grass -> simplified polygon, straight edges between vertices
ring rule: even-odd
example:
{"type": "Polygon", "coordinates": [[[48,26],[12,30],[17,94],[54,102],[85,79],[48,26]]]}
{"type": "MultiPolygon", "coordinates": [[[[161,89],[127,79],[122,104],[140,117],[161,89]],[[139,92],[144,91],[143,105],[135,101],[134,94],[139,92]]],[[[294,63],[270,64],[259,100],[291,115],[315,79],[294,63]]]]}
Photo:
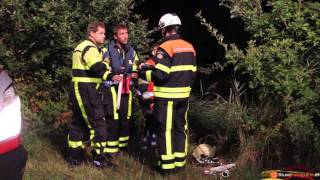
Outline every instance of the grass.
{"type": "MultiPolygon", "coordinates": [[[[119,180],[160,180],[164,179],[173,180],[181,179],[186,180],[200,180],[219,179],[214,176],[206,176],[202,174],[203,168],[188,164],[185,170],[175,175],[167,177],[163,177],[155,171],[151,169],[147,162],[144,162],[140,157],[144,154],[138,154],[138,158],[132,155],[126,154],[119,157],[118,162],[119,166],[115,171],[107,168],[99,169],[92,167],[89,163],[78,167],[72,168],[64,161],[63,148],[53,144],[52,141],[46,138],[42,138],[30,133],[24,135],[24,144],[28,151],[29,156],[24,176],[24,180],[68,180],[72,179],[79,180],[98,180],[102,179],[119,180]]],[[[228,179],[258,179],[255,172],[250,169],[236,169],[232,171],[232,176],[228,179]]]]}

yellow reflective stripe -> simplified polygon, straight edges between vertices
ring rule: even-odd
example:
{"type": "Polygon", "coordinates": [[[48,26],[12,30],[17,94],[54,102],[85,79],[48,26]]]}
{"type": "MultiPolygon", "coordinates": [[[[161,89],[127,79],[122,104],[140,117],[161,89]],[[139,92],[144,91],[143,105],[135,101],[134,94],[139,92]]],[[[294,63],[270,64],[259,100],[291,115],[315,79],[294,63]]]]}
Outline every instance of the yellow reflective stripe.
{"type": "Polygon", "coordinates": [[[189,102],[188,100],[187,109],[185,113],[185,124],[184,126],[185,130],[184,132],[186,137],[185,142],[185,154],[187,154],[188,150],[188,136],[189,138],[188,131],[188,116],[189,106],[189,102]]]}
{"type": "Polygon", "coordinates": [[[120,142],[119,147],[124,147],[128,146],[128,143],[121,143],[120,142]]]}
{"type": "Polygon", "coordinates": [[[186,164],[186,160],[185,160],[181,162],[176,162],[174,163],[176,167],[182,167],[186,164]]]}
{"type": "Polygon", "coordinates": [[[173,101],[168,101],[167,107],[167,111],[166,128],[165,134],[166,144],[166,155],[172,155],[172,149],[171,134],[172,124],[173,108],[173,101]]]}
{"type": "Polygon", "coordinates": [[[158,63],[159,64],[156,64],[155,68],[156,68],[169,74],[170,72],[170,68],[162,64],[158,63]]]}
{"type": "Polygon", "coordinates": [[[161,168],[164,169],[174,169],[175,167],[175,163],[171,163],[169,164],[161,164],[161,168]]]}
{"type": "Polygon", "coordinates": [[[182,93],[168,93],[158,92],[154,92],[154,97],[167,98],[188,98],[190,96],[190,92],[182,93]]]}
{"type": "Polygon", "coordinates": [[[116,98],[117,100],[115,88],[113,85],[111,88],[112,97],[113,105],[113,111],[114,119],[116,120],[120,119],[119,118],[117,111],[116,98]]]}
{"type": "Polygon", "coordinates": [[[102,78],[104,79],[102,80],[106,80],[108,75],[111,73],[109,70],[104,73],[102,78]]]}
{"type": "Polygon", "coordinates": [[[196,66],[190,65],[180,65],[178,66],[171,66],[170,72],[185,71],[190,71],[190,70],[194,72],[196,72],[197,68],[196,66]]]}
{"type": "Polygon", "coordinates": [[[90,130],[90,140],[92,141],[94,137],[95,131],[94,130],[90,130]]]}
{"type": "Polygon", "coordinates": [[[91,83],[102,83],[102,79],[101,78],[97,78],[83,77],[72,77],[72,81],[74,82],[78,82],[91,83]]]}
{"type": "Polygon", "coordinates": [[[146,73],[146,80],[150,82],[151,82],[151,76],[152,70],[147,70],[146,73]]]}
{"type": "Polygon", "coordinates": [[[178,93],[184,92],[182,93],[186,92],[190,92],[191,91],[191,87],[164,87],[154,86],[154,91],[162,92],[175,93],[180,92],[178,93]]]}
{"type": "Polygon", "coordinates": [[[129,93],[128,108],[128,110],[127,119],[130,119],[132,114],[132,92],[130,89],[129,93]]]}
{"type": "Polygon", "coordinates": [[[168,154],[170,155],[161,155],[161,159],[164,160],[172,160],[176,157],[172,154],[168,154]]]}
{"type": "Polygon", "coordinates": [[[96,153],[99,154],[100,154],[101,150],[100,152],[100,149],[95,149],[96,153]]]}
{"type": "Polygon", "coordinates": [[[125,136],[127,137],[119,137],[119,141],[128,141],[129,140],[129,136],[125,136]]]}
{"type": "Polygon", "coordinates": [[[98,89],[100,87],[100,83],[97,83],[96,85],[96,89],[98,89]]]}
{"type": "Polygon", "coordinates": [[[82,116],[84,119],[86,123],[90,129],[92,128],[88,120],[88,118],[84,108],[84,104],[83,104],[79,90],[78,82],[74,82],[74,88],[75,94],[78,104],[79,107],[81,112],[82,116]]]}
{"type": "Polygon", "coordinates": [[[107,145],[110,146],[117,146],[119,143],[119,141],[107,141],[107,145]]]}
{"type": "Polygon", "coordinates": [[[119,151],[119,148],[105,148],[104,151],[104,153],[115,153],[119,151]]]}
{"type": "Polygon", "coordinates": [[[105,64],[107,69],[109,69],[109,65],[108,62],[104,61],[101,62],[104,64],[105,64]]]}
{"type": "Polygon", "coordinates": [[[185,158],[186,157],[186,153],[182,152],[175,152],[174,155],[174,157],[181,158],[185,158]]]}
{"type": "Polygon", "coordinates": [[[68,136],[68,146],[71,148],[76,148],[81,147],[79,148],[84,148],[83,142],[81,141],[71,141],[69,138],[69,134],[68,136]]]}

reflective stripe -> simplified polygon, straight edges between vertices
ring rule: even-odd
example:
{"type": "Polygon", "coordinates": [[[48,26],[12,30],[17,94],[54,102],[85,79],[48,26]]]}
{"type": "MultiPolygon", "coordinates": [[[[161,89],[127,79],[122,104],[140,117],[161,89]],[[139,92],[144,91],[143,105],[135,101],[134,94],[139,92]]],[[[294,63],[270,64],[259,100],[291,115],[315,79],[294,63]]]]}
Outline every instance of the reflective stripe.
{"type": "Polygon", "coordinates": [[[189,92],[191,91],[191,87],[164,87],[154,86],[154,91],[163,92],[173,93],[180,92],[178,93],[183,92],[189,92]]]}
{"type": "Polygon", "coordinates": [[[105,148],[104,151],[104,153],[115,153],[119,151],[119,148],[105,148]]]}
{"type": "Polygon", "coordinates": [[[171,156],[173,156],[172,151],[172,142],[171,140],[172,136],[171,138],[172,123],[173,107],[173,101],[168,101],[167,108],[167,112],[166,127],[165,136],[166,142],[165,147],[166,145],[166,155],[171,156]]]}
{"type": "Polygon", "coordinates": [[[120,142],[119,147],[124,147],[128,146],[128,143],[121,143],[120,142]]]}
{"type": "Polygon", "coordinates": [[[119,141],[107,141],[107,145],[110,146],[117,146],[119,143],[119,141]]]}
{"type": "Polygon", "coordinates": [[[81,112],[82,116],[84,119],[89,128],[89,129],[93,129],[92,128],[88,120],[88,118],[84,108],[84,104],[83,104],[79,90],[78,82],[74,82],[74,88],[75,94],[78,104],[79,107],[81,112]]]}
{"type": "Polygon", "coordinates": [[[181,162],[176,162],[174,163],[176,167],[181,167],[185,166],[186,160],[185,160],[181,162]]]}
{"type": "Polygon", "coordinates": [[[97,78],[83,77],[72,77],[72,81],[74,82],[78,82],[91,83],[102,83],[102,79],[101,78],[97,78]]]}
{"type": "Polygon", "coordinates": [[[128,108],[128,110],[127,119],[130,119],[132,114],[132,92],[130,89],[129,93],[128,108]]]}
{"type": "Polygon", "coordinates": [[[185,154],[187,154],[188,150],[188,136],[189,138],[188,133],[188,117],[189,105],[189,101],[186,103],[188,103],[186,112],[185,113],[185,127],[184,125],[185,131],[184,132],[186,137],[185,142],[185,154]]]}
{"type": "MultiPolygon", "coordinates": [[[[96,153],[99,155],[101,153],[100,149],[95,149],[96,153]]],[[[104,149],[103,152],[105,151],[104,149]]]]}
{"type": "Polygon", "coordinates": [[[167,98],[188,98],[190,96],[190,92],[182,93],[168,93],[158,92],[154,92],[154,97],[167,98]]]}
{"type": "Polygon", "coordinates": [[[114,119],[116,120],[120,119],[119,118],[117,111],[116,98],[117,100],[115,88],[113,85],[111,88],[112,97],[113,105],[113,111],[114,119]]]}
{"type": "Polygon", "coordinates": [[[161,155],[161,160],[172,160],[176,157],[172,154],[168,154],[170,155],[161,155]]]}
{"type": "Polygon", "coordinates": [[[92,142],[94,137],[95,131],[95,130],[91,129],[90,132],[90,139],[92,142]]]}
{"type": "Polygon", "coordinates": [[[191,71],[196,72],[197,68],[196,66],[190,65],[180,65],[178,66],[171,66],[170,72],[185,71],[191,71]]]}
{"type": "Polygon", "coordinates": [[[125,136],[127,137],[119,137],[119,141],[128,141],[129,140],[129,136],[125,136]]]}
{"type": "Polygon", "coordinates": [[[84,148],[83,142],[81,141],[71,141],[69,138],[69,134],[68,136],[68,147],[72,148],[76,148],[81,147],[79,148],[84,148]]]}
{"type": "Polygon", "coordinates": [[[147,70],[146,73],[146,80],[150,82],[151,82],[151,76],[152,70],[147,70]]]}
{"type": "Polygon", "coordinates": [[[181,158],[185,158],[186,157],[186,153],[182,152],[175,152],[174,155],[174,157],[181,158]]]}
{"type": "Polygon", "coordinates": [[[100,86],[100,83],[97,83],[95,88],[98,90],[100,86]]]}
{"type": "Polygon", "coordinates": [[[169,164],[161,164],[161,168],[164,169],[174,169],[175,167],[175,163],[171,163],[169,164]]]}
{"type": "Polygon", "coordinates": [[[102,79],[103,77],[103,80],[106,80],[108,75],[112,72],[109,71],[106,71],[103,75],[102,79]]]}
{"type": "Polygon", "coordinates": [[[170,72],[170,68],[162,64],[159,63],[154,67],[169,74],[170,72]]]}

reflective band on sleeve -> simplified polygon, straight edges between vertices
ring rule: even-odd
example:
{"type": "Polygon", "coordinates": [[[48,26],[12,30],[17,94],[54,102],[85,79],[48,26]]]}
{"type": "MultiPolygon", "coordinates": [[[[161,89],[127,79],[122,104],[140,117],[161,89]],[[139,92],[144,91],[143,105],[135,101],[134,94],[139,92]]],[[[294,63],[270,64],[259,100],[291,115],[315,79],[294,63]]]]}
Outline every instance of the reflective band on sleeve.
{"type": "Polygon", "coordinates": [[[91,83],[102,83],[102,79],[101,78],[97,78],[83,77],[72,77],[72,81],[74,82],[78,82],[91,83]]]}
{"type": "Polygon", "coordinates": [[[151,82],[151,78],[152,80],[151,76],[152,70],[147,70],[146,73],[146,80],[150,82],[151,82]]]}
{"type": "Polygon", "coordinates": [[[116,93],[115,88],[113,85],[111,88],[112,97],[113,105],[113,111],[114,119],[116,120],[120,119],[119,118],[117,111],[116,102],[117,97],[116,93]]]}
{"type": "Polygon", "coordinates": [[[170,72],[185,71],[191,71],[196,72],[197,68],[196,66],[190,65],[181,65],[177,66],[172,66],[170,70],[170,72]]]}
{"type": "Polygon", "coordinates": [[[154,67],[169,74],[170,72],[170,68],[162,64],[159,63],[154,67]]]}

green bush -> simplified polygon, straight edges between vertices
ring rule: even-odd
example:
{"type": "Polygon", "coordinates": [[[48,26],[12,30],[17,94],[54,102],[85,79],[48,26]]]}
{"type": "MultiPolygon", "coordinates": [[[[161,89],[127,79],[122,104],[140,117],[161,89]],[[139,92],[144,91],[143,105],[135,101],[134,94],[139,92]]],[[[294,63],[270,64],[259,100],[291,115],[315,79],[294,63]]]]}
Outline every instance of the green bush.
{"type": "Polygon", "coordinates": [[[105,22],[107,29],[107,38],[112,38],[111,27],[117,23],[124,23],[128,25],[130,29],[129,33],[132,42],[135,46],[138,53],[142,53],[149,50],[148,44],[150,40],[147,36],[151,33],[147,29],[147,20],[142,19],[140,15],[133,14],[132,10],[135,5],[135,0],[106,0],[82,1],[60,0],[17,0],[15,1],[6,0],[1,1],[0,12],[0,64],[4,64],[16,82],[20,95],[23,99],[24,111],[29,119],[42,127],[46,125],[48,127],[40,130],[50,129],[59,115],[68,110],[68,85],[70,80],[71,68],[71,55],[74,48],[79,42],[85,38],[86,28],[87,24],[92,21],[100,20],[105,22]]]}
{"type": "MultiPolygon", "coordinates": [[[[302,163],[319,164],[320,145],[319,147],[320,130],[314,122],[318,121],[320,104],[319,86],[320,34],[320,3],[312,1],[270,0],[264,4],[259,0],[250,1],[244,0],[235,1],[227,0],[222,0],[221,5],[230,9],[231,18],[241,18],[245,26],[245,30],[252,34],[246,48],[240,49],[234,44],[227,44],[223,41],[224,37],[203,18],[200,13],[197,14],[201,22],[225,49],[226,66],[230,65],[234,67],[235,72],[248,75],[250,79],[247,83],[255,98],[254,102],[246,102],[248,108],[254,111],[249,111],[254,120],[251,131],[246,131],[247,144],[242,144],[244,149],[251,146],[262,156],[257,156],[256,161],[261,160],[270,165],[278,163],[302,163]]],[[[243,126],[249,125],[244,121],[243,126]]]]}

